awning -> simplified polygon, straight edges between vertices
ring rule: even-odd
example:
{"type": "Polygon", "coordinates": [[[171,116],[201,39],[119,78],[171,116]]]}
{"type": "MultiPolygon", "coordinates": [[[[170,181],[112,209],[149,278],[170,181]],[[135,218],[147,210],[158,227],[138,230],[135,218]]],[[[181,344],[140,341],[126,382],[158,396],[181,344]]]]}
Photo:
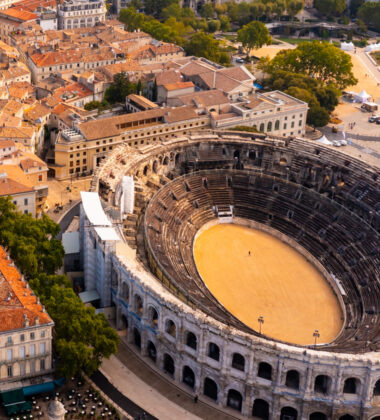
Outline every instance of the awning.
{"type": "Polygon", "coordinates": [[[89,290],[91,291],[87,291],[79,293],[79,296],[83,303],[90,303],[100,299],[100,297],[99,293],[95,290],[89,290]]]}
{"type": "Polygon", "coordinates": [[[49,382],[43,383],[29,386],[23,388],[23,392],[25,397],[34,395],[42,393],[53,392],[55,392],[55,388],[53,380],[49,382]]]}
{"type": "Polygon", "coordinates": [[[1,397],[3,404],[5,407],[10,406],[16,404],[25,402],[24,394],[22,388],[17,389],[8,391],[5,391],[1,393],[1,397]]]}

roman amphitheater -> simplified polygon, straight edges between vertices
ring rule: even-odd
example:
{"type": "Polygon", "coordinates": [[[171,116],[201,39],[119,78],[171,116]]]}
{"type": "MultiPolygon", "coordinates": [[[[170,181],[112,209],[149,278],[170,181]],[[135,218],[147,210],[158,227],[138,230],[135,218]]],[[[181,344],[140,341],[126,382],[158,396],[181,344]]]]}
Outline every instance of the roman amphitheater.
{"type": "Polygon", "coordinates": [[[80,224],[86,289],[99,295],[101,306],[113,311],[117,329],[127,329],[127,342],[141,357],[167,377],[221,409],[233,410],[254,419],[309,420],[380,420],[380,211],[379,170],[328,146],[301,139],[273,137],[250,133],[203,131],[149,145],[138,150],[125,145],[119,146],[100,166],[92,181],[91,192],[82,193],[80,224]]]}

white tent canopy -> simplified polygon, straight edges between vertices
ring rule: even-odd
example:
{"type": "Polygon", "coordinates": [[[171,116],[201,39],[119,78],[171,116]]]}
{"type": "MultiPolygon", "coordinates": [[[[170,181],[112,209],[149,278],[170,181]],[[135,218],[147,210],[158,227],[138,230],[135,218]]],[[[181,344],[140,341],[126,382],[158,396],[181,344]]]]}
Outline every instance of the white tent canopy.
{"type": "Polygon", "coordinates": [[[317,139],[318,142],[322,144],[328,145],[332,145],[332,142],[331,142],[327,139],[325,135],[324,134],[321,138],[317,139]]]}
{"type": "Polygon", "coordinates": [[[354,51],[355,47],[353,43],[352,42],[346,43],[347,42],[342,42],[340,48],[344,51],[354,51]]]}
{"type": "Polygon", "coordinates": [[[366,47],[365,51],[367,52],[380,51],[380,43],[375,43],[377,44],[371,44],[366,47]]]}

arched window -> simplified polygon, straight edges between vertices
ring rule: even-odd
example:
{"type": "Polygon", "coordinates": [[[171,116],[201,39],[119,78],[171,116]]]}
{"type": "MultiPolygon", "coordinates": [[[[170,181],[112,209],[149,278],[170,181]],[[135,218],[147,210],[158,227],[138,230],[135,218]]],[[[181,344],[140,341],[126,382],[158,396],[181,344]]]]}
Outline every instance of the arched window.
{"type": "Polygon", "coordinates": [[[245,367],[245,361],[244,357],[240,354],[238,353],[234,353],[232,359],[232,367],[235,369],[242,371],[244,371],[245,367]]]}
{"type": "Polygon", "coordinates": [[[140,350],[141,348],[141,335],[138,329],[136,328],[134,328],[134,343],[140,350]]]}
{"type": "Polygon", "coordinates": [[[191,388],[193,389],[195,385],[195,376],[193,371],[190,367],[186,366],[183,367],[183,372],[182,381],[191,388]]]}
{"type": "Polygon", "coordinates": [[[262,399],[256,399],[254,402],[252,412],[252,416],[259,419],[265,420],[269,420],[269,403],[266,401],[262,399]]]}
{"type": "Polygon", "coordinates": [[[258,370],[258,377],[260,377],[268,380],[272,380],[272,366],[269,364],[265,362],[261,362],[259,365],[258,370]]]}
{"type": "Polygon", "coordinates": [[[242,405],[242,401],[243,399],[241,393],[236,390],[232,389],[231,388],[228,392],[227,399],[227,406],[239,411],[241,411],[242,405]]]}
{"type": "Polygon", "coordinates": [[[209,357],[217,361],[219,361],[220,355],[220,351],[219,346],[212,342],[210,342],[208,346],[208,357],[209,357]]]}
{"type": "Polygon", "coordinates": [[[292,407],[284,407],[281,409],[281,413],[280,420],[297,420],[298,413],[297,410],[292,407]]]}
{"type": "Polygon", "coordinates": [[[279,130],[280,128],[280,121],[278,120],[276,120],[275,125],[275,130],[279,130]]]}
{"type": "Polygon", "coordinates": [[[173,337],[176,337],[176,327],[175,323],[171,320],[170,319],[166,321],[165,329],[166,333],[173,337]]]}
{"type": "Polygon", "coordinates": [[[264,123],[261,123],[260,126],[260,130],[258,131],[263,132],[264,132],[264,123]]]}
{"type": "Polygon", "coordinates": [[[376,383],[374,387],[373,394],[373,396],[380,396],[380,378],[376,383]]]}
{"type": "Polygon", "coordinates": [[[272,122],[270,122],[272,121],[268,122],[267,129],[268,132],[271,132],[272,130],[272,122]]]}
{"type": "Polygon", "coordinates": [[[166,156],[163,161],[163,165],[166,165],[164,166],[168,165],[169,161],[169,158],[166,156]]]}
{"type": "Polygon", "coordinates": [[[148,172],[149,168],[148,165],[146,165],[143,170],[144,177],[145,176],[149,173],[148,172]]]}
{"type": "Polygon", "coordinates": [[[142,316],[143,312],[143,302],[142,298],[138,295],[135,295],[135,310],[136,314],[142,316]]]}
{"type": "Polygon", "coordinates": [[[309,420],[327,420],[327,416],[323,413],[319,412],[315,412],[313,413],[309,416],[309,420]]]}
{"type": "Polygon", "coordinates": [[[295,370],[291,370],[287,372],[286,377],[285,385],[290,388],[298,390],[299,388],[299,373],[295,370]]]}
{"type": "Polygon", "coordinates": [[[343,392],[343,393],[350,394],[355,394],[357,393],[358,381],[356,378],[347,378],[344,383],[343,392]]]}
{"type": "Polygon", "coordinates": [[[129,300],[129,287],[127,283],[125,282],[123,282],[122,285],[122,292],[121,290],[122,296],[121,296],[128,304],[129,300]]]}
{"type": "Polygon", "coordinates": [[[218,391],[217,384],[211,379],[207,377],[206,377],[204,381],[204,395],[216,401],[217,401],[218,395],[218,391]]]}
{"type": "Polygon", "coordinates": [[[147,349],[149,358],[154,362],[156,362],[157,356],[157,351],[155,345],[150,341],[148,341],[147,349]]]}
{"type": "Polygon", "coordinates": [[[314,391],[320,393],[324,394],[328,394],[330,389],[331,379],[331,378],[325,375],[319,375],[315,378],[314,387],[314,391]]]}
{"type": "Polygon", "coordinates": [[[165,372],[172,376],[174,375],[175,371],[175,366],[173,358],[168,354],[164,354],[163,364],[163,368],[165,372]]]}
{"type": "Polygon", "coordinates": [[[156,309],[152,306],[150,306],[149,309],[149,320],[152,327],[156,329],[158,325],[158,313],[156,309]]]}
{"type": "Polygon", "coordinates": [[[191,332],[187,332],[186,337],[186,345],[191,348],[195,350],[197,349],[197,339],[194,333],[191,332]]]}

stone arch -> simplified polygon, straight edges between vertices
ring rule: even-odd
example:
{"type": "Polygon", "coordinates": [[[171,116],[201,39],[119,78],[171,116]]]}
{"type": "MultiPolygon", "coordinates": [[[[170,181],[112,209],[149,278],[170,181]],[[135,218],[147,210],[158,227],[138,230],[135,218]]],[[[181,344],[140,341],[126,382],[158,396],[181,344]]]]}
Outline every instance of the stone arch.
{"type": "Polygon", "coordinates": [[[134,308],[137,315],[142,316],[143,312],[143,300],[140,295],[136,294],[135,293],[134,304],[134,308]]]}
{"type": "Polygon", "coordinates": [[[320,412],[315,412],[311,414],[310,413],[309,420],[327,420],[327,417],[324,413],[320,412]]]}
{"type": "Polygon", "coordinates": [[[239,353],[233,353],[232,358],[232,362],[231,366],[235,369],[242,371],[246,370],[245,369],[245,358],[239,353]]]}
{"type": "Polygon", "coordinates": [[[272,380],[272,367],[269,363],[265,362],[260,362],[258,367],[258,371],[257,376],[268,380],[272,380]]]}
{"type": "Polygon", "coordinates": [[[374,388],[373,389],[373,394],[374,398],[376,396],[380,396],[380,378],[375,384],[374,388]]]}
{"type": "Polygon", "coordinates": [[[157,351],[156,347],[153,342],[149,340],[147,344],[147,349],[148,357],[155,363],[156,363],[157,357],[157,351]]]}
{"type": "Polygon", "coordinates": [[[209,357],[217,361],[219,361],[220,357],[220,349],[218,345],[212,342],[209,342],[208,345],[208,357],[209,357]]]}
{"type": "Polygon", "coordinates": [[[150,305],[148,310],[149,316],[149,321],[151,326],[156,329],[158,326],[158,317],[159,319],[158,313],[155,307],[151,306],[150,305]]]}
{"type": "Polygon", "coordinates": [[[189,366],[185,365],[183,368],[182,373],[182,382],[184,383],[192,389],[194,389],[195,383],[195,376],[194,372],[189,366]]]}
{"type": "Polygon", "coordinates": [[[371,420],[380,420],[380,415],[376,415],[378,416],[373,417],[371,420]]]}
{"type": "Polygon", "coordinates": [[[178,165],[180,161],[180,157],[181,157],[180,153],[177,153],[175,156],[175,164],[178,165]]]}
{"type": "Polygon", "coordinates": [[[187,346],[195,350],[197,349],[197,339],[196,335],[192,332],[191,331],[187,331],[186,334],[186,346],[187,346]]]}
{"type": "Polygon", "coordinates": [[[281,157],[280,160],[280,165],[283,166],[287,166],[287,159],[285,157],[281,157]]]}
{"type": "Polygon", "coordinates": [[[256,418],[264,420],[269,420],[269,403],[266,401],[262,399],[255,399],[252,410],[252,416],[256,417],[256,418]]]}
{"type": "Polygon", "coordinates": [[[204,395],[216,401],[217,401],[218,397],[218,387],[215,381],[208,377],[206,377],[204,381],[204,392],[203,390],[204,395]]]}
{"type": "Polygon", "coordinates": [[[238,391],[234,389],[229,389],[227,396],[227,406],[241,412],[243,399],[242,394],[238,391]]]}
{"type": "Polygon", "coordinates": [[[164,354],[163,363],[163,370],[167,373],[172,376],[174,376],[175,371],[175,367],[174,360],[168,353],[164,354]]]}
{"type": "Polygon", "coordinates": [[[158,163],[156,159],[153,163],[152,168],[153,172],[156,173],[157,173],[158,167],[158,163]]]}
{"type": "Polygon", "coordinates": [[[318,393],[327,394],[330,392],[331,384],[331,379],[329,376],[325,375],[319,375],[315,377],[314,386],[314,391],[318,393]]]}
{"type": "Polygon", "coordinates": [[[124,299],[128,304],[129,300],[129,295],[130,291],[129,286],[127,282],[123,282],[122,284],[121,291],[121,295],[122,299],[124,299]]]}
{"type": "Polygon", "coordinates": [[[296,409],[292,407],[288,406],[284,407],[281,410],[280,420],[297,420],[298,413],[296,409]]]}
{"type": "Polygon", "coordinates": [[[163,165],[167,166],[169,163],[169,157],[167,156],[165,156],[163,160],[163,165]]]}
{"type": "Polygon", "coordinates": [[[342,416],[338,419],[341,420],[355,420],[355,417],[349,414],[346,414],[342,416]]]}
{"type": "Polygon", "coordinates": [[[357,378],[351,377],[345,379],[343,387],[343,393],[346,394],[357,394],[360,385],[360,381],[357,378]]]}
{"type": "Polygon", "coordinates": [[[299,372],[295,370],[289,370],[286,375],[285,385],[290,388],[298,390],[299,389],[300,377],[299,372]]]}
{"type": "Polygon", "coordinates": [[[270,120],[267,125],[267,132],[271,132],[272,130],[272,123],[270,120]]]}
{"type": "Polygon", "coordinates": [[[148,175],[149,171],[149,166],[147,165],[145,165],[143,169],[143,175],[146,176],[148,175]]]}
{"type": "Polygon", "coordinates": [[[175,338],[176,336],[176,326],[174,322],[170,319],[167,319],[165,325],[165,332],[171,336],[175,338]]]}
{"type": "Polygon", "coordinates": [[[140,331],[136,328],[134,328],[133,332],[134,340],[134,344],[135,344],[137,348],[141,349],[141,336],[140,331]]]}

